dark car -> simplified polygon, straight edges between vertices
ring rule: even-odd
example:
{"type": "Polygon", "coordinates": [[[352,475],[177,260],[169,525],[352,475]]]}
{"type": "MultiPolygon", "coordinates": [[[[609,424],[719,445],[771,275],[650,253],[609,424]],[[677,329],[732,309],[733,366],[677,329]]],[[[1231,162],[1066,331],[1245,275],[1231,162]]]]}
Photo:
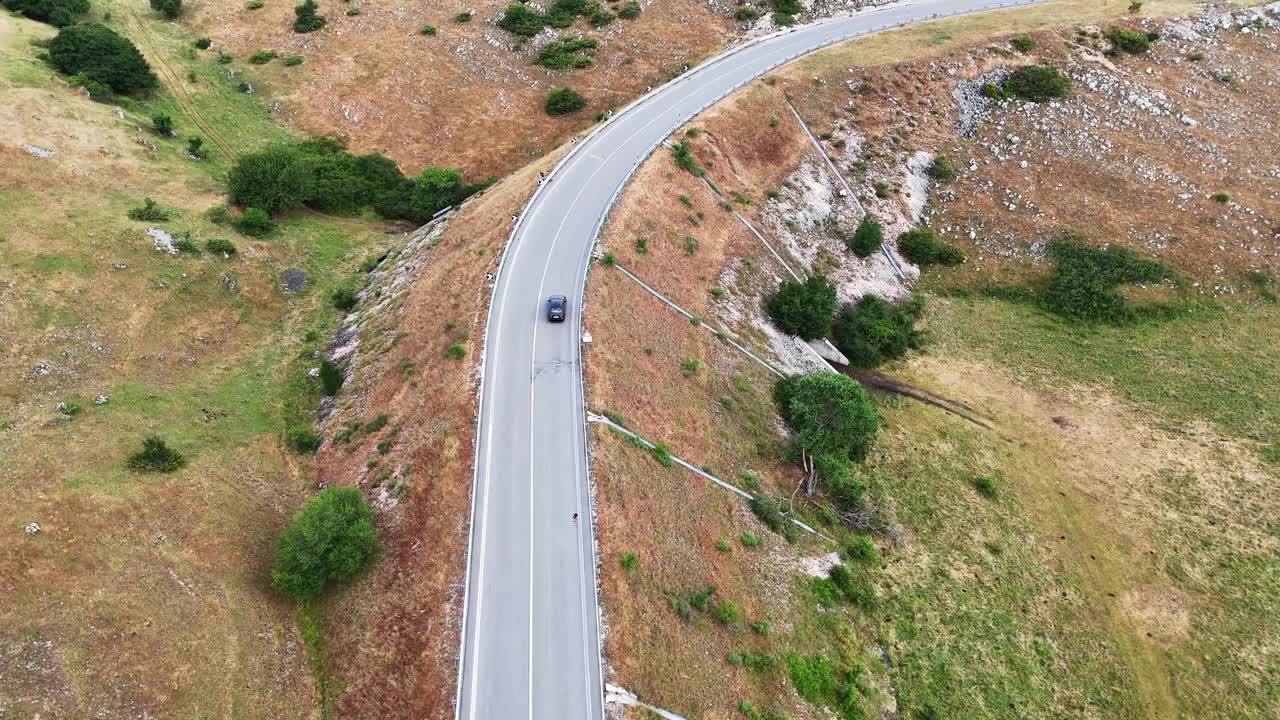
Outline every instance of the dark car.
{"type": "Polygon", "coordinates": [[[562,295],[553,295],[548,298],[547,303],[547,319],[551,322],[564,322],[567,312],[567,298],[562,295]]]}

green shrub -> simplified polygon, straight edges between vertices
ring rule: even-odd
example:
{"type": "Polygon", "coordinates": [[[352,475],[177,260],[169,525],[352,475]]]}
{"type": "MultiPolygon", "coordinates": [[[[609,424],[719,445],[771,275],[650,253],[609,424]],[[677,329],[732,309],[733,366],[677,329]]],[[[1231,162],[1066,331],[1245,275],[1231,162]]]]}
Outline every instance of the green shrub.
{"type": "Polygon", "coordinates": [[[832,318],[837,306],[836,290],[820,275],[814,275],[802,283],[792,280],[785,280],[777,292],[766,299],[765,306],[772,321],[784,332],[808,340],[825,337],[831,332],[832,318]]]}
{"type": "Polygon", "coordinates": [[[628,20],[638,18],[642,11],[641,5],[635,0],[631,0],[622,6],[618,13],[618,17],[628,20]]]}
{"type": "Polygon", "coordinates": [[[1132,0],[1129,5],[1128,9],[1131,14],[1135,14],[1139,12],[1142,8],[1143,4],[1142,0],[1132,0]]]}
{"type": "Polygon", "coordinates": [[[752,548],[759,547],[762,543],[761,537],[749,532],[743,532],[740,537],[741,544],[745,547],[752,548]]]}
{"type": "Polygon", "coordinates": [[[228,173],[228,194],[232,202],[242,206],[258,208],[272,214],[302,206],[314,196],[316,181],[314,165],[294,146],[276,145],[259,151],[247,153],[239,157],[228,173]]]}
{"type": "Polygon", "coordinates": [[[740,651],[729,654],[726,659],[729,664],[740,667],[745,667],[757,672],[769,672],[775,669],[777,665],[777,660],[774,656],[757,654],[746,651],[740,651]]]}
{"type": "Polygon", "coordinates": [[[130,219],[139,221],[156,222],[162,222],[170,219],[170,213],[161,208],[150,197],[144,198],[144,206],[129,209],[127,214],[130,219]]]}
{"type": "Polygon", "coordinates": [[[1212,197],[1213,200],[1220,203],[1225,203],[1229,202],[1230,198],[1229,194],[1222,192],[1218,192],[1220,193],[1215,193],[1212,197]]]}
{"type": "Polygon", "coordinates": [[[759,10],[749,5],[739,5],[735,11],[734,15],[734,19],[741,22],[753,22],[762,14],[759,10]]]}
{"type": "Polygon", "coordinates": [[[133,43],[105,26],[95,23],[83,23],[63,28],[49,43],[49,59],[56,69],[68,75],[76,75],[100,83],[118,94],[154,88],[159,84],[146,61],[133,43]]]}
{"type": "Polygon", "coordinates": [[[632,552],[628,552],[620,555],[619,559],[619,563],[623,570],[629,571],[635,569],[638,564],[638,559],[636,553],[632,552]]]}
{"type": "Polygon", "coordinates": [[[751,510],[762,523],[771,530],[790,539],[793,533],[792,525],[782,511],[778,500],[771,496],[758,492],[753,494],[750,503],[751,510]]]}
{"type": "Polygon", "coordinates": [[[236,255],[237,250],[234,244],[229,240],[217,238],[206,241],[206,249],[210,254],[228,256],[236,255]]]}
{"type": "Polygon", "coordinates": [[[938,154],[932,161],[926,171],[929,176],[935,180],[942,182],[948,182],[952,180],[956,177],[956,170],[948,157],[944,154],[938,154]]]}
{"type": "Polygon", "coordinates": [[[310,454],[316,452],[320,447],[322,443],[322,439],[309,427],[296,427],[288,430],[286,434],[286,444],[296,452],[304,454],[310,454]]]}
{"type": "Polygon", "coordinates": [[[798,21],[794,15],[787,13],[775,11],[772,15],[772,18],[775,24],[782,27],[786,27],[796,25],[798,21]]]}
{"type": "Polygon", "coordinates": [[[266,211],[256,207],[250,207],[245,209],[242,215],[235,221],[234,226],[239,232],[250,237],[261,238],[268,236],[274,231],[275,225],[270,216],[266,211]]]}
{"type": "Polygon", "coordinates": [[[723,538],[718,540],[715,546],[718,551],[724,553],[731,553],[733,548],[728,540],[723,538]]]}
{"type": "Polygon", "coordinates": [[[318,7],[315,0],[305,0],[294,8],[296,18],[292,29],[297,33],[309,33],[323,28],[327,22],[326,18],[317,14],[318,7]]]}
{"type": "Polygon", "coordinates": [[[994,500],[998,498],[999,494],[998,487],[994,478],[989,476],[979,476],[973,479],[973,484],[975,488],[980,494],[989,499],[994,500]]]}
{"type": "Polygon", "coordinates": [[[717,621],[723,625],[733,625],[741,622],[742,618],[742,612],[732,601],[724,600],[715,605],[713,612],[713,616],[717,621]]]}
{"type": "Polygon", "coordinates": [[[593,52],[597,45],[597,41],[587,38],[571,38],[551,42],[542,47],[537,58],[537,63],[551,69],[582,68],[591,66],[593,52]]]}
{"type": "Polygon", "coordinates": [[[1004,80],[1003,89],[1014,96],[1035,102],[1044,102],[1064,95],[1070,87],[1070,79],[1060,73],[1056,67],[1045,65],[1028,65],[1017,69],[1004,80]]]}
{"type": "Polygon", "coordinates": [[[1035,48],[1036,44],[1034,39],[1027,35],[1015,36],[1010,41],[1010,45],[1016,50],[1022,53],[1026,53],[1035,48]]]}
{"type": "Polygon", "coordinates": [[[201,252],[199,248],[191,238],[189,233],[184,233],[175,237],[173,243],[174,249],[180,253],[187,254],[193,254],[197,255],[201,252]]]}
{"type": "Polygon", "coordinates": [[[527,37],[532,37],[540,33],[546,23],[546,18],[539,12],[522,3],[510,4],[497,22],[499,27],[520,36],[527,37]]]}
{"type": "Polygon", "coordinates": [[[669,604],[679,617],[688,622],[692,616],[692,609],[687,599],[674,595],[669,595],[668,600],[669,604]]]}
{"type": "Polygon", "coordinates": [[[193,47],[200,50],[205,50],[210,48],[212,44],[211,38],[207,37],[199,37],[193,43],[193,47]]]}
{"type": "Polygon", "coordinates": [[[874,185],[874,192],[877,198],[882,199],[887,199],[889,195],[890,186],[888,182],[884,181],[877,181],[874,185]]]}
{"type": "Polygon", "coordinates": [[[255,10],[263,8],[265,6],[263,0],[250,0],[245,4],[245,8],[249,10],[255,10]]]}
{"type": "Polygon", "coordinates": [[[446,350],[446,357],[455,360],[461,360],[465,358],[466,354],[466,347],[459,343],[453,343],[446,350]]]}
{"type": "Polygon", "coordinates": [[[705,170],[699,165],[695,156],[693,155],[690,143],[686,140],[682,140],[672,145],[672,156],[677,166],[696,177],[701,177],[705,174],[705,170]]]}
{"type": "Polygon", "coordinates": [[[150,0],[150,5],[152,9],[158,12],[168,19],[173,20],[180,16],[182,9],[182,0],[150,0]]]}
{"type": "MultiPolygon", "coordinates": [[[[466,183],[461,173],[456,170],[428,165],[416,178],[399,180],[394,189],[386,191],[383,199],[375,202],[374,207],[383,216],[392,219],[403,219],[421,223],[429,221],[438,211],[460,202],[487,185],[487,183],[475,185],[466,183]]],[[[383,157],[361,156],[367,160],[364,172],[372,178],[373,167],[381,166],[389,179],[395,164],[383,157]]]]}
{"type": "Polygon", "coordinates": [[[847,549],[847,554],[851,561],[861,564],[870,565],[878,565],[880,561],[879,553],[869,536],[864,534],[857,536],[847,549]]]}
{"type": "Polygon", "coordinates": [[[691,236],[687,236],[684,241],[684,251],[687,256],[692,256],[696,253],[700,246],[700,242],[695,238],[691,236]]]}
{"type": "Polygon", "coordinates": [[[877,367],[888,360],[903,357],[909,349],[918,349],[921,345],[921,336],[914,326],[916,318],[910,305],[905,307],[893,304],[875,295],[867,294],[855,304],[845,306],[833,323],[832,336],[835,345],[849,360],[851,367],[866,369],[877,367]]]}
{"type": "Polygon", "coordinates": [[[843,374],[825,372],[787,378],[774,385],[774,400],[781,416],[791,430],[797,447],[811,458],[831,456],[857,462],[865,457],[878,430],[879,416],[865,388],[855,380],[843,374]]]}
{"type": "Polygon", "coordinates": [[[709,611],[710,603],[710,599],[715,592],[715,586],[709,586],[690,595],[689,600],[691,607],[703,612],[709,611]]]}
{"type": "Polygon", "coordinates": [[[648,450],[654,459],[663,467],[670,467],[675,464],[669,448],[663,442],[657,442],[648,450]]]}
{"type": "Polygon", "coordinates": [[[938,240],[930,228],[921,226],[903,233],[898,240],[898,250],[907,260],[919,266],[938,265],[952,266],[964,262],[964,256],[953,246],[938,240]]]}
{"type": "Polygon", "coordinates": [[[458,13],[454,17],[454,21],[459,24],[466,23],[471,21],[473,17],[472,13],[467,11],[458,13]]]}
{"type": "Polygon", "coordinates": [[[269,50],[267,51],[257,51],[250,56],[249,60],[250,64],[260,65],[265,64],[279,56],[275,50],[269,50]]]}
{"type": "Polygon", "coordinates": [[[319,595],[327,582],[347,580],[355,576],[372,554],[376,540],[372,512],[359,491],[351,487],[329,487],[306,502],[302,510],[278,538],[276,544],[276,561],[272,573],[273,585],[280,591],[293,597],[307,598],[319,595]]]}
{"type": "Polygon", "coordinates": [[[1119,27],[1112,27],[1107,32],[1106,36],[1114,48],[1130,54],[1139,54],[1147,52],[1150,47],[1150,41],[1146,35],[1119,27]]]}
{"type": "Polygon", "coordinates": [[[322,394],[326,396],[336,396],[340,390],[345,380],[341,369],[338,365],[327,359],[323,359],[319,369],[319,377],[322,394]]]}
{"type": "Polygon", "coordinates": [[[420,29],[419,33],[423,35],[429,36],[433,36],[437,34],[437,30],[435,26],[431,25],[425,25],[420,29]]]}
{"type": "Polygon", "coordinates": [[[179,452],[168,447],[164,440],[157,436],[149,436],[144,439],[142,450],[130,456],[127,461],[127,467],[132,470],[142,472],[157,472],[166,473],[173,472],[186,465],[186,460],[179,452]]]}
{"type": "Polygon", "coordinates": [[[3,6],[8,10],[19,13],[31,19],[47,23],[56,27],[64,27],[74,24],[78,16],[88,13],[90,9],[89,0],[3,0],[3,6]]]}
{"type": "Polygon", "coordinates": [[[358,302],[357,296],[354,290],[349,286],[343,285],[334,290],[331,297],[332,303],[336,309],[344,311],[349,311],[355,307],[358,302]]]}
{"type": "Polygon", "coordinates": [[[217,60],[219,64],[229,64],[234,61],[234,56],[228,52],[220,52],[217,60]]]}
{"type": "Polygon", "coordinates": [[[563,116],[580,110],[586,106],[586,99],[581,95],[570,88],[555,89],[550,92],[543,108],[547,114],[554,116],[563,116]]]}
{"type": "Polygon", "coordinates": [[[687,377],[693,375],[700,369],[701,365],[700,361],[695,358],[688,358],[682,361],[681,366],[682,373],[687,377]]]}
{"type": "Polygon", "coordinates": [[[882,246],[884,236],[882,224],[868,213],[862,219],[851,237],[846,238],[846,245],[857,257],[866,258],[879,251],[882,246]]]}
{"type": "Polygon", "coordinates": [[[291,55],[284,58],[283,63],[286,66],[291,67],[299,65],[304,62],[304,57],[299,55],[291,55]]]}
{"type": "Polygon", "coordinates": [[[196,159],[201,160],[207,159],[208,155],[208,151],[204,149],[204,142],[203,138],[196,136],[192,136],[188,138],[188,143],[186,151],[188,155],[196,159]]]}
{"type": "Polygon", "coordinates": [[[1096,249],[1083,244],[1070,235],[1050,243],[1049,254],[1054,264],[1054,271],[1040,301],[1047,311],[1075,320],[1121,324],[1134,322],[1138,315],[1126,298],[1116,291],[1117,285],[1159,282],[1172,276],[1169,269],[1160,262],[1140,258],[1130,250],[1123,248],[1096,249]]]}
{"type": "Polygon", "coordinates": [[[357,16],[361,14],[361,9],[357,6],[349,6],[344,13],[348,16],[357,16]]]}

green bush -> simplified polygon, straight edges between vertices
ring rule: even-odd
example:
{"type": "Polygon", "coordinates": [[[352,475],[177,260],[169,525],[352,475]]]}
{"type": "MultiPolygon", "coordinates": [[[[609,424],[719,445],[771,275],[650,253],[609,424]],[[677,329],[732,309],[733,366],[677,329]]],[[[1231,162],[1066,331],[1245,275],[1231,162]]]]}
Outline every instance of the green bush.
{"type": "Polygon", "coordinates": [[[212,44],[211,38],[207,37],[201,37],[193,41],[193,47],[200,50],[205,50],[210,48],[212,44]]]}
{"type": "Polygon", "coordinates": [[[1159,282],[1172,276],[1169,269],[1160,262],[1140,258],[1130,250],[1123,248],[1096,249],[1085,245],[1071,235],[1051,243],[1048,253],[1054,264],[1054,271],[1040,301],[1047,311],[1075,320],[1121,324],[1135,322],[1137,313],[1125,297],[1116,291],[1117,286],[1124,284],[1159,282]]]}
{"type": "Polygon", "coordinates": [[[1016,50],[1022,53],[1026,53],[1035,48],[1036,44],[1035,40],[1029,36],[1025,35],[1021,35],[1010,39],[1010,45],[1016,50]]]}
{"type": "Polygon", "coordinates": [[[636,553],[632,552],[628,552],[620,555],[619,559],[619,563],[623,570],[629,571],[635,569],[638,564],[638,559],[636,553]]]}
{"type": "Polygon", "coordinates": [[[472,13],[467,11],[458,13],[454,17],[454,21],[459,24],[466,23],[471,21],[473,17],[472,13]]]}
{"type": "Polygon", "coordinates": [[[777,292],[767,298],[765,302],[766,309],[773,322],[786,333],[808,340],[825,337],[831,333],[832,318],[837,306],[836,290],[820,275],[814,275],[802,283],[792,280],[785,280],[777,292]]]}
{"type": "Polygon", "coordinates": [[[907,260],[919,266],[938,265],[952,266],[964,262],[964,256],[953,246],[938,240],[930,228],[921,226],[903,233],[898,240],[898,250],[907,260]]]}
{"type": "Polygon", "coordinates": [[[130,219],[139,221],[156,222],[162,222],[170,219],[170,214],[155,203],[156,202],[148,197],[144,199],[144,206],[129,209],[127,214],[130,219]]]}
{"type": "Polygon", "coordinates": [[[850,560],[859,564],[872,565],[878,565],[880,561],[879,553],[869,536],[864,534],[857,536],[847,549],[847,554],[850,560]]]}
{"type": "Polygon", "coordinates": [[[455,343],[446,348],[446,355],[449,359],[458,360],[464,359],[466,355],[466,348],[461,344],[455,343]]]}
{"type": "Polygon", "coordinates": [[[171,116],[164,113],[157,113],[152,115],[153,129],[159,134],[166,137],[171,137],[174,133],[174,124],[171,116]]]}
{"type": "Polygon", "coordinates": [[[265,5],[263,0],[250,0],[245,4],[245,8],[249,10],[255,10],[263,8],[265,5]]]}
{"type": "Polygon", "coordinates": [[[956,170],[948,157],[944,154],[938,154],[932,161],[926,171],[929,176],[935,180],[942,182],[948,182],[954,179],[956,175],[956,170]]]}
{"type": "Polygon", "coordinates": [[[674,161],[679,168],[697,177],[701,177],[705,174],[705,170],[699,165],[695,156],[693,155],[690,143],[686,140],[682,140],[672,145],[672,154],[674,161]]]}
{"type": "Polygon", "coordinates": [[[324,396],[336,396],[340,390],[345,380],[341,369],[338,365],[327,359],[323,359],[319,369],[319,378],[321,386],[321,391],[324,396]]]}
{"type": "Polygon", "coordinates": [[[497,23],[499,27],[520,36],[527,37],[532,37],[540,33],[546,23],[546,18],[539,12],[522,3],[510,4],[497,23]]]}
{"type": "Polygon", "coordinates": [[[229,64],[234,61],[234,56],[228,52],[220,52],[217,62],[220,64],[229,64]]]}
{"type": "Polygon", "coordinates": [[[272,573],[273,584],[280,591],[293,597],[307,598],[319,595],[327,582],[347,580],[355,576],[372,554],[376,540],[372,512],[359,491],[351,487],[329,487],[306,502],[303,509],[276,540],[276,561],[272,573]]]}
{"type": "Polygon", "coordinates": [[[218,238],[207,240],[206,246],[207,251],[211,254],[229,256],[237,254],[236,246],[229,240],[218,238]]]}
{"type": "Polygon", "coordinates": [[[843,564],[833,566],[829,572],[828,578],[840,591],[846,601],[858,607],[869,610],[875,607],[875,593],[870,581],[860,572],[856,574],[852,572],[843,564]]]}
{"type": "Polygon", "coordinates": [[[315,0],[305,0],[294,8],[296,18],[292,29],[297,33],[309,33],[323,28],[328,20],[324,17],[317,14],[318,7],[315,0]]]}
{"type": "Polygon", "coordinates": [[[756,654],[746,651],[740,651],[729,654],[726,659],[729,664],[740,667],[746,667],[757,672],[769,672],[775,669],[777,665],[777,660],[774,656],[756,654]]]}
{"type": "Polygon", "coordinates": [[[539,52],[537,63],[551,69],[582,68],[591,66],[593,51],[598,46],[595,40],[587,38],[571,38],[547,43],[539,52]]]}
{"type": "Polygon", "coordinates": [[[289,447],[298,453],[307,454],[313,453],[319,449],[322,443],[322,439],[309,427],[296,427],[287,431],[286,436],[286,441],[289,447]]]}
{"type": "Polygon", "coordinates": [[[973,479],[973,484],[976,490],[986,498],[994,500],[998,498],[999,494],[999,490],[994,478],[989,476],[979,476],[973,479]]]}
{"type": "Polygon", "coordinates": [[[159,84],[146,61],[133,43],[105,26],[95,23],[83,23],[63,28],[49,43],[49,61],[60,71],[69,75],[78,75],[106,86],[118,94],[154,88],[159,84]]]}
{"type": "Polygon", "coordinates": [[[1230,195],[1224,192],[1215,193],[1212,198],[1215,202],[1222,203],[1226,203],[1230,201],[1230,195]]]}
{"type": "Polygon", "coordinates": [[[1147,52],[1150,47],[1150,41],[1146,35],[1119,27],[1112,27],[1107,32],[1106,37],[1116,49],[1132,54],[1139,54],[1147,52]]]}
{"type": "Polygon", "coordinates": [[[1034,102],[1044,102],[1064,95],[1070,87],[1070,79],[1060,73],[1057,68],[1047,65],[1028,65],[1018,69],[1006,78],[1003,84],[1003,89],[1014,96],[1034,102]]]}
{"type": "Polygon", "coordinates": [[[749,5],[739,5],[735,11],[734,16],[735,20],[743,22],[753,22],[761,15],[760,11],[749,5]]]}
{"type": "Polygon", "coordinates": [[[689,604],[694,608],[700,611],[704,612],[708,611],[710,604],[710,599],[717,589],[713,586],[708,586],[690,595],[689,600],[689,604]]]}
{"type": "Polygon", "coordinates": [[[879,251],[882,246],[884,237],[883,226],[869,213],[862,218],[852,237],[846,238],[846,245],[857,257],[866,258],[879,251]]]}
{"type": "Polygon", "coordinates": [[[718,540],[715,546],[718,551],[724,553],[731,553],[733,548],[730,542],[726,539],[722,539],[718,540]]]}
{"type": "Polygon", "coordinates": [[[866,369],[877,367],[888,360],[903,357],[909,349],[918,349],[921,345],[921,336],[914,326],[916,318],[911,305],[905,307],[893,304],[875,295],[869,294],[860,299],[856,304],[846,305],[833,323],[832,336],[835,345],[849,360],[851,367],[866,369]]]}
{"type": "MultiPolygon", "coordinates": [[[[416,178],[400,180],[394,189],[385,193],[384,198],[374,204],[375,209],[385,217],[392,219],[403,219],[421,223],[429,221],[435,213],[451,205],[455,205],[486,186],[487,182],[475,185],[465,183],[461,173],[452,169],[428,166],[416,178]]],[[[365,165],[364,173],[371,174],[377,163],[371,159],[365,165]]],[[[389,173],[394,164],[384,170],[389,173]]],[[[383,157],[380,162],[391,163],[383,157]]]]}
{"type": "Polygon", "coordinates": [[[344,13],[348,16],[357,16],[361,14],[361,9],[357,6],[349,6],[344,13]]]}
{"type": "Polygon", "coordinates": [[[157,472],[166,473],[173,472],[186,465],[186,460],[179,452],[168,447],[164,440],[156,436],[149,436],[143,440],[143,446],[142,450],[130,456],[127,461],[127,467],[132,470],[142,472],[157,472]]]}
{"type": "Polygon", "coordinates": [[[825,656],[815,655],[806,657],[787,656],[786,660],[790,678],[797,694],[812,704],[831,708],[841,720],[861,720],[864,716],[860,703],[861,694],[871,691],[858,677],[861,671],[860,667],[850,670],[839,669],[825,656]]]}
{"type": "Polygon", "coordinates": [[[88,13],[90,9],[89,0],[3,0],[3,6],[8,10],[19,13],[31,19],[47,23],[56,27],[64,27],[74,24],[78,16],[88,13]]]}
{"type": "Polygon", "coordinates": [[[749,532],[743,532],[740,537],[741,544],[745,547],[752,548],[759,547],[762,543],[761,537],[749,532]]]}
{"type": "Polygon", "coordinates": [[[331,297],[332,303],[336,309],[344,311],[349,311],[355,307],[358,301],[356,294],[351,287],[344,285],[334,289],[331,297]]]}
{"type": "Polygon", "coordinates": [[[792,525],[782,511],[777,498],[758,492],[753,494],[750,503],[751,510],[762,523],[771,530],[790,539],[793,533],[792,525]]]}
{"type": "Polygon", "coordinates": [[[584,97],[570,88],[552,89],[547,98],[544,107],[546,113],[553,116],[561,116],[573,113],[585,107],[587,102],[584,97]]]}
{"type": "Polygon", "coordinates": [[[175,237],[173,243],[174,249],[180,253],[187,254],[193,254],[197,255],[201,252],[199,248],[191,238],[189,233],[184,233],[175,237]]]}
{"type": "Polygon", "coordinates": [[[172,20],[180,16],[182,9],[182,0],[150,0],[150,5],[152,9],[160,13],[166,18],[172,20]]]}
{"type": "Polygon", "coordinates": [[[250,237],[261,238],[268,236],[274,231],[275,225],[270,216],[265,210],[255,207],[250,207],[245,209],[241,217],[235,221],[234,226],[239,232],[250,237]]]}
{"type": "Polygon", "coordinates": [[[742,612],[732,601],[724,600],[715,605],[712,615],[721,625],[733,625],[742,621],[742,612]]]}
{"type": "Polygon", "coordinates": [[[188,138],[188,143],[186,151],[188,155],[196,159],[201,160],[207,159],[208,155],[208,151],[204,149],[204,142],[203,138],[196,136],[192,136],[188,138]]]}
{"type": "Polygon", "coordinates": [[[269,50],[267,51],[257,51],[250,56],[249,60],[250,64],[260,65],[265,64],[279,56],[275,50],[269,50]]]}
{"type": "Polygon", "coordinates": [[[435,26],[431,25],[425,25],[420,29],[419,33],[423,35],[429,36],[433,36],[437,34],[437,30],[435,26]]]}
{"type": "Polygon", "coordinates": [[[642,11],[641,5],[635,0],[631,0],[622,6],[618,13],[618,17],[628,20],[638,18],[642,11]]]}
{"type": "Polygon", "coordinates": [[[241,155],[229,171],[227,183],[229,197],[234,204],[261,209],[270,215],[302,206],[314,195],[316,182],[314,165],[294,146],[276,145],[265,149],[241,155]]]}

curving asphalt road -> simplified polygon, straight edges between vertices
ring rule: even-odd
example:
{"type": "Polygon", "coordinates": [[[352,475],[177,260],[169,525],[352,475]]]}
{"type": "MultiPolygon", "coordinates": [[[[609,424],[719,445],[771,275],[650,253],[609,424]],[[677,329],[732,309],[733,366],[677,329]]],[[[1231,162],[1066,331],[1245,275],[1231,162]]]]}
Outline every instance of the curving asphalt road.
{"type": "Polygon", "coordinates": [[[862,34],[935,17],[1027,4],[1036,0],[914,0],[908,4],[877,9],[801,27],[740,46],[688,72],[624,108],[573,148],[534,196],[512,233],[494,289],[486,333],[456,714],[462,720],[602,720],[604,713],[594,535],[587,464],[580,336],[582,301],[589,259],[601,223],[635,168],[655,147],[696,114],[740,86],[798,55],[862,34]],[[571,298],[567,322],[552,325],[544,321],[545,298],[554,293],[571,298]]]}

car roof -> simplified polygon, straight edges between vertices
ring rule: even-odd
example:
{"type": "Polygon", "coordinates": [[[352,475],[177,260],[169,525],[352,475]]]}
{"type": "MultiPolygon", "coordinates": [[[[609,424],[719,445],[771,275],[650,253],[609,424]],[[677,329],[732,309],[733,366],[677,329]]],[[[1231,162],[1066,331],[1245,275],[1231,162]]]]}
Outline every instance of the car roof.
{"type": "Polygon", "coordinates": [[[563,295],[553,295],[549,297],[549,301],[559,301],[563,302],[568,299],[563,295]]]}

